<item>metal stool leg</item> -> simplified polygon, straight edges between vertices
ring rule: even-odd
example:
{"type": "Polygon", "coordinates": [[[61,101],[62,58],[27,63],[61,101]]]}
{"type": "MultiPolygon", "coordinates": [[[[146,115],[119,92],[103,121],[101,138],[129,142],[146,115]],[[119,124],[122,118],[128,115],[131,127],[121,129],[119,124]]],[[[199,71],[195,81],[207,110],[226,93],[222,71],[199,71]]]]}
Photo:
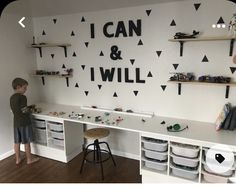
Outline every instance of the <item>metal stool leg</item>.
{"type": "Polygon", "coordinates": [[[102,180],[104,180],[104,177],[103,166],[102,162],[103,163],[102,161],[102,157],[100,147],[98,143],[97,147],[98,145],[97,150],[98,148],[98,154],[99,156],[98,161],[100,164],[101,168],[102,180]]]}
{"type": "Polygon", "coordinates": [[[99,142],[102,143],[106,144],[107,147],[109,151],[109,155],[111,156],[114,166],[116,166],[116,164],[112,154],[109,146],[107,142],[99,142]]]}
{"type": "Polygon", "coordinates": [[[81,174],[83,169],[84,163],[86,159],[86,157],[88,153],[87,151],[88,151],[89,146],[93,145],[95,144],[90,144],[84,149],[83,153],[84,151],[84,154],[81,166],[80,170],[80,174],[81,174]]]}

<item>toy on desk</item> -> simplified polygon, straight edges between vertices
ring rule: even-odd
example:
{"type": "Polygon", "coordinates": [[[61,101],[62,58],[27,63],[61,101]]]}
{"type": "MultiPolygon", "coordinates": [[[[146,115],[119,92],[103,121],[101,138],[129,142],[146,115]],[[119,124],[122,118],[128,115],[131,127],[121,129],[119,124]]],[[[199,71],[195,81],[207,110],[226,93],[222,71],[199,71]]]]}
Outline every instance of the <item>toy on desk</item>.
{"type": "Polygon", "coordinates": [[[122,112],[124,110],[121,108],[115,108],[114,111],[117,111],[122,112]]]}
{"type": "Polygon", "coordinates": [[[116,123],[118,123],[124,120],[124,119],[119,116],[116,120],[116,123]]]}
{"type": "Polygon", "coordinates": [[[178,124],[174,124],[173,126],[171,125],[172,126],[167,126],[167,131],[172,132],[178,132],[182,131],[189,128],[188,127],[187,125],[185,128],[180,128],[182,127],[178,124]]]}
{"type": "Polygon", "coordinates": [[[86,115],[83,113],[78,113],[72,112],[71,115],[70,113],[68,117],[71,119],[80,119],[84,117],[86,115]]]}
{"type": "Polygon", "coordinates": [[[142,122],[146,122],[146,120],[142,118],[142,122]]]}
{"type": "Polygon", "coordinates": [[[132,113],[134,112],[130,109],[125,111],[128,113],[132,113]]]}
{"type": "Polygon", "coordinates": [[[97,106],[91,106],[92,108],[97,109],[97,106]]]}
{"type": "Polygon", "coordinates": [[[162,125],[165,124],[165,121],[162,121],[161,123],[162,125]]]}
{"type": "Polygon", "coordinates": [[[96,116],[95,118],[95,122],[99,122],[103,120],[102,119],[101,116],[96,116]]]}
{"type": "Polygon", "coordinates": [[[66,114],[65,112],[49,112],[48,115],[56,116],[60,116],[66,114]]]}
{"type": "Polygon", "coordinates": [[[105,112],[104,114],[105,116],[109,116],[111,114],[109,112],[105,112]]]}

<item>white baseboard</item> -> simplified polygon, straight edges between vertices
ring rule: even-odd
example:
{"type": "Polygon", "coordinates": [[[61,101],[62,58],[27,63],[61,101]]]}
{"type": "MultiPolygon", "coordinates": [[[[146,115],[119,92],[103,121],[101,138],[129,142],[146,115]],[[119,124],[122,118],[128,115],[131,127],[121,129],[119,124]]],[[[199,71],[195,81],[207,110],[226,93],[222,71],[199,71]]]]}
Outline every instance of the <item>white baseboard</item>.
{"type": "Polygon", "coordinates": [[[4,159],[9,157],[10,156],[14,154],[14,150],[11,150],[1,155],[0,156],[0,161],[4,159]]]}
{"type": "Polygon", "coordinates": [[[136,160],[140,160],[140,159],[139,155],[134,154],[121,151],[113,150],[111,149],[112,154],[115,155],[123,157],[132,159],[136,160]]]}

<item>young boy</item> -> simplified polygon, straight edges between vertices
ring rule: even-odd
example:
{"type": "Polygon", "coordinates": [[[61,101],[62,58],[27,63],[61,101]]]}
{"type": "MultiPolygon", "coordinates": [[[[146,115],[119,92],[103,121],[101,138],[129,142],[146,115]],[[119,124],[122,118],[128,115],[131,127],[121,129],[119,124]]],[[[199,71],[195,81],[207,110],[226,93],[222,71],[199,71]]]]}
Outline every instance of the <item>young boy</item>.
{"type": "Polygon", "coordinates": [[[16,164],[20,164],[22,159],[21,160],[20,153],[20,143],[24,144],[27,161],[27,165],[38,161],[40,159],[38,158],[33,158],[31,154],[31,151],[30,142],[32,142],[32,138],[33,136],[31,123],[30,114],[30,110],[28,106],[27,108],[27,99],[25,95],[23,94],[25,93],[27,89],[28,83],[27,81],[21,78],[15,78],[12,82],[12,86],[15,92],[10,98],[10,106],[12,111],[14,115],[14,147],[16,158],[16,164]]]}

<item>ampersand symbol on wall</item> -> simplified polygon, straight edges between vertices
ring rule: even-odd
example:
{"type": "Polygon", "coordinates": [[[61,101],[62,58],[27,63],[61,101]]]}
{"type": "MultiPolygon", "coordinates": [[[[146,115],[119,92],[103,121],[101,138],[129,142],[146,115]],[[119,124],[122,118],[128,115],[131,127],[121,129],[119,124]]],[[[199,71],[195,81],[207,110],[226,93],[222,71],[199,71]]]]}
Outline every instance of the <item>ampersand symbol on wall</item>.
{"type": "Polygon", "coordinates": [[[118,46],[115,45],[111,47],[110,59],[111,58],[113,60],[118,60],[116,59],[122,60],[121,53],[121,52],[122,51],[118,50],[118,46]]]}

